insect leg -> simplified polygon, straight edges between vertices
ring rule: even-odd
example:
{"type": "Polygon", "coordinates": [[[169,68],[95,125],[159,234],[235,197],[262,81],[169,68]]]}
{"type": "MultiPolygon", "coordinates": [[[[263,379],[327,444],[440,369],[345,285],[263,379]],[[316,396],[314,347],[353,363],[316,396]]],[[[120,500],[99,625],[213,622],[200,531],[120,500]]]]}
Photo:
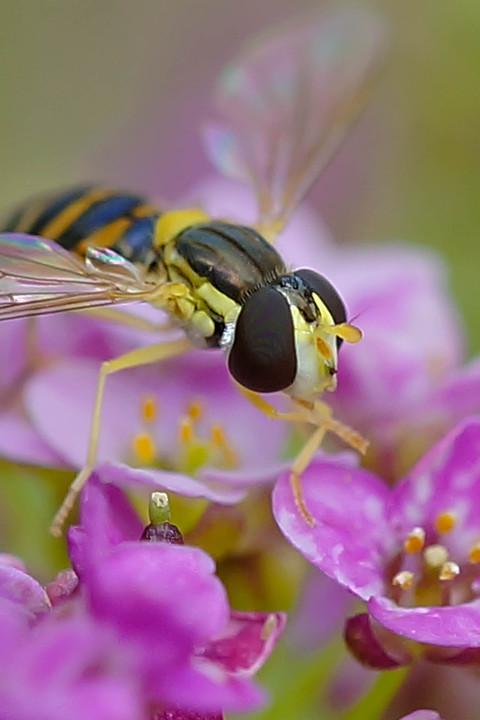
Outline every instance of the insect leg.
{"type": "Polygon", "coordinates": [[[57,536],[61,535],[63,525],[76,500],[77,495],[90,475],[95,464],[99,437],[102,405],[105,382],[107,376],[120,370],[148,364],[166,359],[180,354],[191,348],[191,344],[187,338],[183,337],[174,341],[156,344],[151,346],[139,348],[113,359],[102,363],[98,379],[90,431],[86,466],[80,472],[72,483],[62,504],[55,516],[50,529],[53,535],[57,536]]]}
{"type": "Polygon", "coordinates": [[[161,323],[157,323],[141,317],[113,308],[90,308],[77,311],[80,313],[97,318],[119,323],[134,327],[137,329],[155,332],[165,332],[173,329],[179,326],[170,320],[161,323]]]}
{"type": "Polygon", "coordinates": [[[309,417],[309,422],[315,422],[316,428],[295,459],[291,467],[289,479],[296,506],[307,524],[314,526],[315,522],[304,501],[301,486],[301,475],[309,464],[315,452],[320,445],[326,432],[331,432],[364,455],[368,447],[368,442],[356,431],[332,417],[331,409],[327,404],[320,401],[315,401],[312,408],[309,403],[312,414],[317,413],[316,421],[313,417],[309,417]]]}
{"type": "Polygon", "coordinates": [[[264,413],[267,417],[275,419],[282,419],[287,421],[298,422],[306,421],[305,412],[302,407],[302,411],[287,412],[279,411],[259,394],[242,386],[238,383],[235,384],[240,393],[252,404],[259,410],[264,413]]]}
{"type": "Polygon", "coordinates": [[[296,422],[304,422],[315,425],[315,429],[295,459],[290,470],[289,480],[296,505],[304,520],[311,526],[315,524],[312,516],[307,508],[303,497],[301,485],[301,475],[308,465],[327,432],[331,432],[362,454],[366,452],[369,443],[362,436],[353,429],[332,417],[331,408],[325,403],[318,400],[313,403],[299,400],[293,400],[298,410],[293,412],[282,412],[278,410],[256,392],[247,389],[237,384],[238,389],[252,404],[269,417],[279,419],[296,422]]]}

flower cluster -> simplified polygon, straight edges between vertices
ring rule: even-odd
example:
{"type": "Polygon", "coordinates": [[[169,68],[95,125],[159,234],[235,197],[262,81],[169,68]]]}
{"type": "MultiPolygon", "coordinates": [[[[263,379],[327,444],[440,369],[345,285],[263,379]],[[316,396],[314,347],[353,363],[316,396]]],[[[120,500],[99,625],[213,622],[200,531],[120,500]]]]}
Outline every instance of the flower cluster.
{"type": "Polygon", "coordinates": [[[214,573],[213,559],[198,548],[186,546],[177,528],[161,518],[144,529],[123,492],[116,486],[103,483],[93,474],[82,495],[80,525],[69,528],[68,543],[72,569],[64,571],[44,589],[14,558],[4,557],[0,565],[0,706],[3,717],[42,720],[89,717],[93,720],[166,720],[170,718],[217,720],[224,710],[248,710],[262,702],[263,695],[250,679],[269,654],[284,626],[283,614],[231,611],[222,585],[214,573]]]}
{"type": "Polygon", "coordinates": [[[304,476],[305,498],[315,520],[315,527],[307,526],[291,499],[286,475],[280,478],[274,492],[274,510],[278,523],[287,537],[308,560],[366,603],[367,612],[355,615],[345,625],[345,639],[357,658],[375,668],[384,669],[410,663],[420,652],[435,662],[460,663],[477,663],[479,658],[480,636],[480,607],[478,579],[480,556],[480,519],[477,500],[480,490],[480,420],[474,418],[466,421],[452,431],[420,460],[406,477],[390,490],[381,479],[365,469],[342,468],[332,461],[318,461],[310,466],[304,476]]]}

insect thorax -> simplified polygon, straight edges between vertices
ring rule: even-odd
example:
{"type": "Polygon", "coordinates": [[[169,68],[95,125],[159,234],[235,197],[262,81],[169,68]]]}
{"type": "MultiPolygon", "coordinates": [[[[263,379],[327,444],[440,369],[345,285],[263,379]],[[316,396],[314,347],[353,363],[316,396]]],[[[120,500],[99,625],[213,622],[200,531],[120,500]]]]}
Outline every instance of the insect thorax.
{"type": "Polygon", "coordinates": [[[285,273],[285,267],[282,259],[275,249],[252,228],[219,221],[209,221],[185,229],[163,248],[163,260],[169,282],[182,283],[190,289],[190,307],[185,303],[184,321],[186,329],[197,343],[213,347],[220,346],[227,322],[234,321],[247,297],[261,287],[266,286],[285,273]]]}

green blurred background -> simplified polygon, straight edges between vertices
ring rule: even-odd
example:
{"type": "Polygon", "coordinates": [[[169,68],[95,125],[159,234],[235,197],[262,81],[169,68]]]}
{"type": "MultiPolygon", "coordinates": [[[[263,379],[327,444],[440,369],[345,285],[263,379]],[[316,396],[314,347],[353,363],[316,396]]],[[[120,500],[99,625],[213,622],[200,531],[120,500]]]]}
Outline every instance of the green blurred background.
{"type": "MultiPolygon", "coordinates": [[[[152,197],[172,199],[210,170],[199,141],[199,128],[208,113],[208,94],[219,69],[249,34],[302,9],[320,4],[311,0],[51,0],[2,0],[0,38],[0,89],[1,207],[7,207],[34,192],[84,180],[105,180],[148,192],[152,197]]],[[[480,5],[477,0],[402,2],[392,0],[375,4],[389,20],[392,28],[391,51],[374,101],[311,197],[339,239],[356,240],[400,238],[442,249],[451,267],[452,286],[467,322],[473,352],[480,348],[480,330],[476,318],[478,248],[480,143],[480,5]]]]}

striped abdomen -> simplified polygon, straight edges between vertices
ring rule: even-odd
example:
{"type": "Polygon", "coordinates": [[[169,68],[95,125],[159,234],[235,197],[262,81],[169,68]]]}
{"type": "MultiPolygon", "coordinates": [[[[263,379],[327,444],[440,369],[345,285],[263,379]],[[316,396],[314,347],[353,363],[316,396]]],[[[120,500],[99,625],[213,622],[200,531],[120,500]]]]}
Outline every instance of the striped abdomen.
{"type": "Polygon", "coordinates": [[[84,255],[88,246],[109,247],[132,262],[148,265],[158,259],[153,247],[153,233],[155,222],[161,213],[139,195],[106,188],[91,186],[84,186],[72,189],[52,197],[31,200],[10,217],[2,230],[9,232],[20,232],[42,236],[57,242],[66,249],[84,255]]]}

